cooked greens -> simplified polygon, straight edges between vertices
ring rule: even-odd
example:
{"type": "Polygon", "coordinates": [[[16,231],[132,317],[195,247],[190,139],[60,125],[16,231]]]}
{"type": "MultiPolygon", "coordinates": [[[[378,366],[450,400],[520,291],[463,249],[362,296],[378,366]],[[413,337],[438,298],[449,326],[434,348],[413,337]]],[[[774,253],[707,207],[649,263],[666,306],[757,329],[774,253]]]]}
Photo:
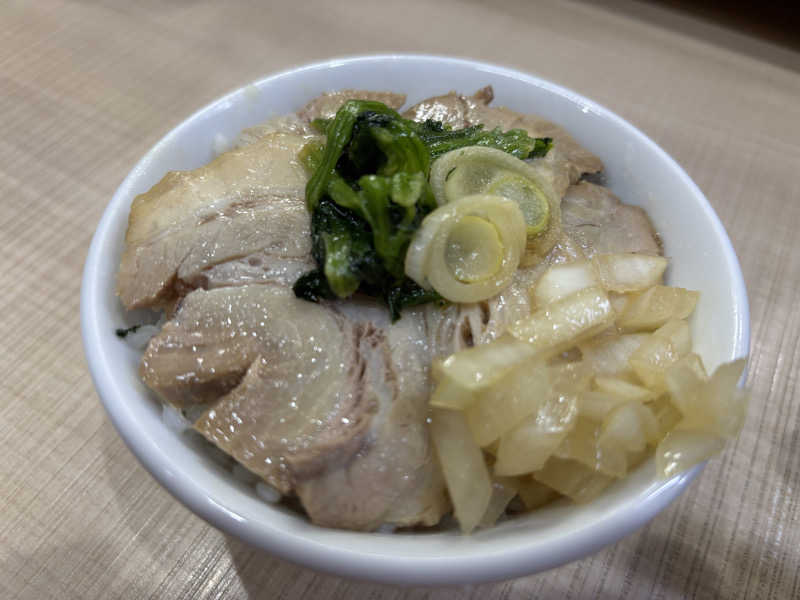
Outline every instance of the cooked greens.
{"type": "Polygon", "coordinates": [[[127,328],[116,328],[115,333],[118,337],[122,339],[126,338],[130,334],[135,333],[141,326],[141,324],[137,324],[127,328]]]}
{"type": "Polygon", "coordinates": [[[512,129],[503,133],[499,127],[489,131],[485,131],[484,126],[480,124],[457,130],[453,130],[446,127],[440,122],[429,119],[422,123],[413,123],[417,128],[417,133],[430,151],[433,159],[452,150],[469,146],[479,146],[495,148],[501,150],[521,159],[544,157],[552,146],[552,138],[531,138],[523,129],[512,129]]]}
{"type": "Polygon", "coordinates": [[[399,318],[402,308],[440,299],[437,293],[422,289],[405,275],[404,262],[410,240],[426,215],[438,206],[429,182],[431,162],[440,155],[456,148],[476,145],[496,148],[520,158],[543,156],[551,146],[550,138],[533,139],[521,129],[503,132],[498,129],[486,132],[481,125],[455,130],[431,120],[419,123],[404,118],[380,102],[350,100],[339,109],[334,119],[318,119],[312,124],[327,136],[327,144],[311,143],[302,150],[301,159],[312,174],[306,188],[306,205],[311,214],[312,253],[318,268],[299,277],[293,288],[297,296],[311,301],[348,297],[357,291],[383,300],[390,309],[393,321],[399,318]]]}

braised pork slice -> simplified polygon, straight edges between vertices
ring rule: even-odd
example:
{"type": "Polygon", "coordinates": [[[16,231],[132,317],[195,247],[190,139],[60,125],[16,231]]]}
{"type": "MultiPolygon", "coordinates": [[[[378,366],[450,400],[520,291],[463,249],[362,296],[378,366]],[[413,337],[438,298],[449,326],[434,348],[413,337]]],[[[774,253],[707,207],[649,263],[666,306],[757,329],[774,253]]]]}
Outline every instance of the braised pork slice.
{"type": "Polygon", "coordinates": [[[278,285],[248,285],[207,291],[201,289],[188,294],[176,314],[151,341],[142,360],[141,374],[146,384],[167,401],[180,405],[218,395],[194,426],[203,436],[284,493],[296,490],[313,521],[323,524],[354,529],[373,529],[385,522],[401,525],[435,524],[448,509],[443,481],[433,455],[425,421],[430,386],[428,372],[433,350],[428,341],[428,321],[439,318],[436,309],[409,310],[402,320],[392,325],[384,308],[371,303],[315,304],[296,299],[290,288],[278,285]]]}
{"type": "Polygon", "coordinates": [[[257,285],[208,291],[198,290],[188,295],[167,332],[158,335],[147,348],[145,375],[157,371],[164,375],[163,365],[179,364],[185,373],[187,363],[196,365],[191,377],[207,381],[222,371],[247,370],[239,384],[206,411],[195,423],[195,428],[224,451],[283,492],[290,492],[294,480],[311,476],[341,461],[346,462],[364,444],[362,439],[380,402],[390,402],[392,398],[380,399],[365,375],[371,361],[385,362],[372,352],[375,342],[373,333],[345,318],[329,307],[297,300],[289,287],[270,285],[257,285]]]}
{"type": "Polygon", "coordinates": [[[383,364],[375,361],[368,365],[365,374],[366,379],[382,400],[375,415],[365,444],[349,463],[330,463],[327,469],[317,477],[298,481],[297,493],[313,522],[329,526],[372,530],[385,523],[400,526],[435,525],[450,507],[444,491],[444,481],[433,451],[426,424],[429,397],[431,390],[429,367],[438,347],[429,338],[443,317],[441,310],[432,306],[406,310],[401,320],[391,325],[385,308],[369,309],[366,302],[354,302],[341,308],[351,319],[362,322],[366,319],[369,327],[375,328],[377,343],[372,351],[384,357],[383,364]]]}
{"type": "Polygon", "coordinates": [[[172,320],[151,340],[143,356],[141,374],[146,384],[168,402],[184,404],[188,401],[187,392],[209,386],[220,387],[220,382],[236,382],[227,394],[215,397],[212,406],[196,421],[195,428],[216,445],[285,493],[291,489],[290,477],[299,469],[310,475],[313,463],[321,457],[331,462],[337,454],[350,455],[361,445],[360,439],[378,405],[378,399],[364,379],[365,364],[372,359],[370,334],[329,307],[298,300],[288,287],[277,285],[252,285],[206,291],[201,289],[188,294],[172,320]]]}
{"type": "Polygon", "coordinates": [[[162,307],[183,289],[192,289],[201,285],[204,272],[215,265],[260,252],[278,271],[282,262],[306,259],[310,253],[309,217],[304,204],[304,191],[307,175],[297,158],[298,152],[307,141],[307,137],[286,133],[272,133],[252,145],[224,153],[207,165],[191,171],[169,173],[149,191],[136,197],[132,205],[116,289],[126,308],[162,307]]]}
{"type": "Polygon", "coordinates": [[[603,163],[599,158],[584,148],[563,128],[549,121],[533,115],[518,113],[507,108],[488,106],[495,96],[490,85],[479,90],[471,96],[460,95],[455,92],[421,101],[407,110],[404,114],[407,118],[420,121],[428,119],[440,120],[454,128],[483,124],[487,130],[499,127],[504,131],[515,128],[525,129],[531,137],[549,137],[553,139],[553,149],[542,159],[533,161],[533,165],[552,180],[554,188],[559,195],[563,194],[569,184],[576,183],[583,174],[600,172],[603,168],[603,163]]]}
{"type": "Polygon", "coordinates": [[[345,101],[357,99],[361,100],[378,101],[395,110],[399,110],[406,101],[406,95],[392,92],[382,92],[347,89],[333,92],[324,93],[310,102],[297,113],[300,119],[310,122],[317,118],[333,118],[338,110],[345,101]]]}
{"type": "Polygon", "coordinates": [[[607,188],[587,182],[582,182],[569,188],[562,202],[562,222],[564,230],[572,239],[580,245],[589,259],[596,253],[632,252],[657,255],[662,253],[659,240],[646,213],[642,208],[625,204],[607,188]]]}

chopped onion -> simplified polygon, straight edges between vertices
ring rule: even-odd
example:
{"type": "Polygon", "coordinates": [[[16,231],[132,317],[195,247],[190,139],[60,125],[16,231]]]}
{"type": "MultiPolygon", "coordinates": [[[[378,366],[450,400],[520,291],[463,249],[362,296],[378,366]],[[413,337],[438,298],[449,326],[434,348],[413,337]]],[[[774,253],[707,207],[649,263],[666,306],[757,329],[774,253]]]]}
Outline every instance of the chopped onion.
{"type": "Polygon", "coordinates": [[[667,479],[682,472],[720,452],[724,445],[724,438],[703,431],[677,429],[668,433],[658,446],[655,454],[657,471],[660,477],[667,479]]]}
{"type": "Polygon", "coordinates": [[[498,439],[501,435],[512,429],[524,419],[538,410],[544,399],[552,393],[547,370],[543,363],[535,363],[523,365],[493,385],[481,391],[477,400],[465,412],[468,423],[477,443],[483,447],[498,439]]]}
{"type": "Polygon", "coordinates": [[[681,288],[656,285],[641,293],[632,295],[621,313],[617,322],[622,331],[651,331],[662,326],[671,319],[685,319],[693,312],[699,298],[699,293],[681,288]]]}
{"type": "Polygon", "coordinates": [[[675,363],[667,368],[665,372],[665,383],[671,397],[673,405],[677,407],[683,415],[687,415],[697,410],[696,406],[699,399],[699,395],[704,382],[708,379],[703,370],[699,373],[692,357],[697,355],[691,354],[680,359],[675,363]]]}
{"type": "Polygon", "coordinates": [[[558,446],[574,426],[577,416],[576,397],[569,395],[551,394],[535,414],[527,418],[514,429],[501,436],[494,470],[497,475],[519,475],[539,469],[558,446]]]}
{"type": "Polygon", "coordinates": [[[576,261],[567,263],[553,265],[545,272],[531,289],[531,296],[537,306],[541,307],[557,301],[585,289],[599,284],[591,263],[587,261],[576,261]]]}
{"type": "Polygon", "coordinates": [[[433,376],[440,381],[446,378],[464,389],[475,390],[487,387],[502,378],[518,365],[534,357],[536,353],[535,349],[529,344],[506,335],[501,337],[494,341],[476,346],[456,353],[439,362],[433,363],[433,376]]]}
{"type": "Polygon", "coordinates": [[[600,424],[585,417],[579,417],[573,428],[552,455],[558,458],[574,460],[596,471],[615,477],[623,477],[627,471],[627,461],[626,448],[616,444],[603,444],[600,424]]]}
{"type": "Polygon", "coordinates": [[[691,345],[688,324],[684,321],[670,321],[654,333],[635,351],[631,355],[629,363],[638,377],[651,389],[660,390],[666,389],[664,380],[666,368],[673,364],[690,351],[691,345]]]}
{"type": "Polygon", "coordinates": [[[679,423],[683,415],[671,400],[670,394],[664,393],[646,405],[652,410],[658,425],[658,438],[661,439],[679,423]]]}
{"type": "Polygon", "coordinates": [[[554,457],[549,459],[543,468],[532,474],[536,480],[579,503],[584,503],[594,499],[614,481],[613,477],[595,471],[575,461],[561,459],[554,457]]]}
{"type": "Polygon", "coordinates": [[[586,391],[577,396],[577,406],[579,414],[595,421],[601,422],[613,409],[627,401],[625,398],[615,396],[599,391],[586,391]]]}
{"type": "Polygon", "coordinates": [[[450,379],[443,378],[436,387],[430,398],[430,405],[438,408],[449,409],[464,409],[470,406],[476,400],[476,396],[472,390],[467,389],[450,379]]]}
{"type": "Polygon", "coordinates": [[[559,494],[553,489],[534,479],[530,476],[518,478],[517,491],[527,510],[538,508],[548,503],[557,498],[559,494]]]}
{"type": "MultiPolygon", "coordinates": [[[[678,425],[678,429],[702,430],[726,438],[735,437],[741,429],[746,415],[748,395],[736,386],[744,367],[744,359],[720,366],[707,381],[698,381],[694,386],[688,385],[674,392],[674,402],[685,416],[678,425]]],[[[681,371],[672,371],[670,381],[676,387],[676,375],[681,371]]]]}
{"type": "Polygon", "coordinates": [[[634,352],[649,338],[649,334],[626,334],[620,335],[611,331],[609,335],[603,334],[579,343],[580,348],[584,361],[591,365],[597,374],[620,375],[630,371],[629,359],[634,352]]]}
{"type": "Polygon", "coordinates": [[[637,401],[629,401],[617,407],[610,412],[603,421],[600,433],[599,442],[602,446],[621,448],[628,452],[638,452],[643,451],[648,442],[654,443],[658,441],[659,428],[657,419],[651,410],[646,406],[637,401]]]}
{"type": "Polygon", "coordinates": [[[656,393],[644,387],[629,382],[623,379],[617,377],[597,376],[595,379],[595,384],[598,389],[623,400],[636,400],[642,402],[654,399],[656,393]]]}
{"type": "Polygon", "coordinates": [[[255,485],[256,494],[263,500],[269,503],[277,503],[281,498],[281,494],[279,490],[273,486],[263,481],[258,481],[255,485]]]}
{"type": "Polygon", "coordinates": [[[517,494],[517,483],[515,479],[503,477],[495,477],[492,481],[492,491],[487,508],[479,524],[480,527],[489,527],[493,526],[504,512],[509,503],[517,494]]]}
{"type": "Polygon", "coordinates": [[[479,524],[487,509],[492,495],[492,485],[482,452],[473,439],[463,415],[460,411],[454,411],[434,409],[431,418],[431,434],[454,508],[455,516],[463,533],[469,533],[479,524]]]}
{"type": "Polygon", "coordinates": [[[181,411],[181,410],[170,404],[164,403],[162,406],[162,421],[169,429],[178,433],[182,433],[192,428],[192,423],[181,411]]]}
{"type": "MultiPolygon", "coordinates": [[[[500,339],[459,352],[432,366],[438,385],[430,404],[457,410],[434,412],[443,415],[433,435],[459,522],[465,531],[492,524],[502,512],[536,508],[562,494],[577,502],[588,502],[655,452],[658,475],[669,478],[720,451],[725,441],[740,432],[746,414],[747,394],[736,387],[744,366],[743,360],[723,365],[709,377],[699,356],[691,352],[690,327],[685,319],[697,303],[697,293],[658,285],[666,264],[664,260],[630,255],[602,255],[594,260],[559,264],[549,268],[529,292],[538,309],[527,317],[511,324],[500,339]],[[459,445],[448,438],[456,432],[470,439],[459,445]],[[619,333],[621,323],[636,333],[619,333]],[[483,471],[492,468],[493,480],[483,471]]],[[[464,223],[463,238],[491,238],[482,223],[464,223]]],[[[490,271],[492,257],[463,269],[472,274],[490,271]]]]}
{"type": "Polygon", "coordinates": [[[553,354],[567,349],[581,340],[589,337],[608,327],[613,322],[614,314],[606,294],[600,287],[592,287],[580,291],[559,301],[540,309],[529,317],[512,324],[509,329],[510,333],[518,339],[526,341],[535,347],[538,352],[546,351],[553,354]]]}
{"type": "Polygon", "coordinates": [[[621,253],[617,254],[599,254],[593,257],[592,261],[600,279],[601,283],[606,290],[620,293],[642,291],[660,282],[668,263],[667,259],[663,257],[632,253],[621,253]]]}

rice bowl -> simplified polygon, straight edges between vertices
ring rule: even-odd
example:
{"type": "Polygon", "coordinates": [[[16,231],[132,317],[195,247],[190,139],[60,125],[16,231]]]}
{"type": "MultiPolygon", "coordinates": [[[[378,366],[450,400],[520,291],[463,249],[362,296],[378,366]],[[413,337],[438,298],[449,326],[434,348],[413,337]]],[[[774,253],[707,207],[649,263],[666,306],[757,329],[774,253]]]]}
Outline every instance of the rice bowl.
{"type": "Polygon", "coordinates": [[[645,136],[607,110],[571,92],[535,78],[503,68],[462,60],[417,56],[379,56],[329,61],[269,77],[231,94],[195,114],[156,145],[125,180],[106,211],[91,246],[82,289],[82,325],[87,355],[98,392],[122,437],[152,474],[185,504],[214,525],[272,553],[314,568],[339,574],[396,583],[464,583],[512,577],[538,571],[581,557],[641,526],[678,495],[699,472],[698,468],[666,482],[655,481],[647,463],[592,504],[578,507],[562,505],[462,538],[450,531],[387,535],[324,530],[285,510],[263,504],[253,486],[239,480],[199,451],[193,441],[164,426],[159,405],[137,379],[138,354],[113,336],[113,329],[127,320],[113,293],[113,281],[130,200],[156,182],[167,170],[194,168],[213,157],[215,140],[235,138],[241,130],[273,116],[294,111],[310,97],[322,91],[344,87],[384,89],[387,71],[393,86],[408,93],[410,101],[447,90],[433,89],[419,73],[448,72],[448,88],[471,89],[490,82],[501,103],[521,111],[534,104],[537,112],[566,126],[579,140],[605,160],[609,186],[627,201],[644,205],[658,228],[672,262],[667,282],[703,291],[703,297],[693,322],[696,349],[710,367],[747,353],[749,320],[741,272],[727,236],[706,200],[682,170],[645,136]],[[657,202],[662,198],[672,198],[672,205],[657,202]]]}

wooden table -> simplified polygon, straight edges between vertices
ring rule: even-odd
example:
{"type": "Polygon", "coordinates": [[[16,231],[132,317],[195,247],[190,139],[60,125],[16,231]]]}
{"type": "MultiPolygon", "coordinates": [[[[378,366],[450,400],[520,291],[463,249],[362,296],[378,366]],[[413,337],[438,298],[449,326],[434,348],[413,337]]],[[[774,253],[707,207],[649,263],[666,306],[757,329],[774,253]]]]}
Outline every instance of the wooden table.
{"type": "Polygon", "coordinates": [[[0,5],[0,300],[4,317],[0,325],[0,597],[9,599],[210,598],[354,599],[445,598],[800,598],[800,401],[798,397],[800,238],[800,53],[789,37],[778,43],[665,5],[626,3],[551,3],[411,0],[390,5],[365,1],[213,2],[7,0],[0,5]],[[443,589],[400,589],[323,576],[260,553],[210,527],[171,498],[134,459],[108,421],[93,390],[83,356],[78,323],[80,273],[91,235],[112,193],[138,158],[184,117],[226,91],[273,71],[325,57],[379,51],[415,51],[472,57],[520,68],[568,86],[606,105],[644,130],[682,164],[707,195],[731,236],[745,274],[752,310],[752,347],[749,382],[754,398],[742,436],[711,464],[683,496],[642,530],[589,558],[540,575],[495,584],[443,589]]]}

